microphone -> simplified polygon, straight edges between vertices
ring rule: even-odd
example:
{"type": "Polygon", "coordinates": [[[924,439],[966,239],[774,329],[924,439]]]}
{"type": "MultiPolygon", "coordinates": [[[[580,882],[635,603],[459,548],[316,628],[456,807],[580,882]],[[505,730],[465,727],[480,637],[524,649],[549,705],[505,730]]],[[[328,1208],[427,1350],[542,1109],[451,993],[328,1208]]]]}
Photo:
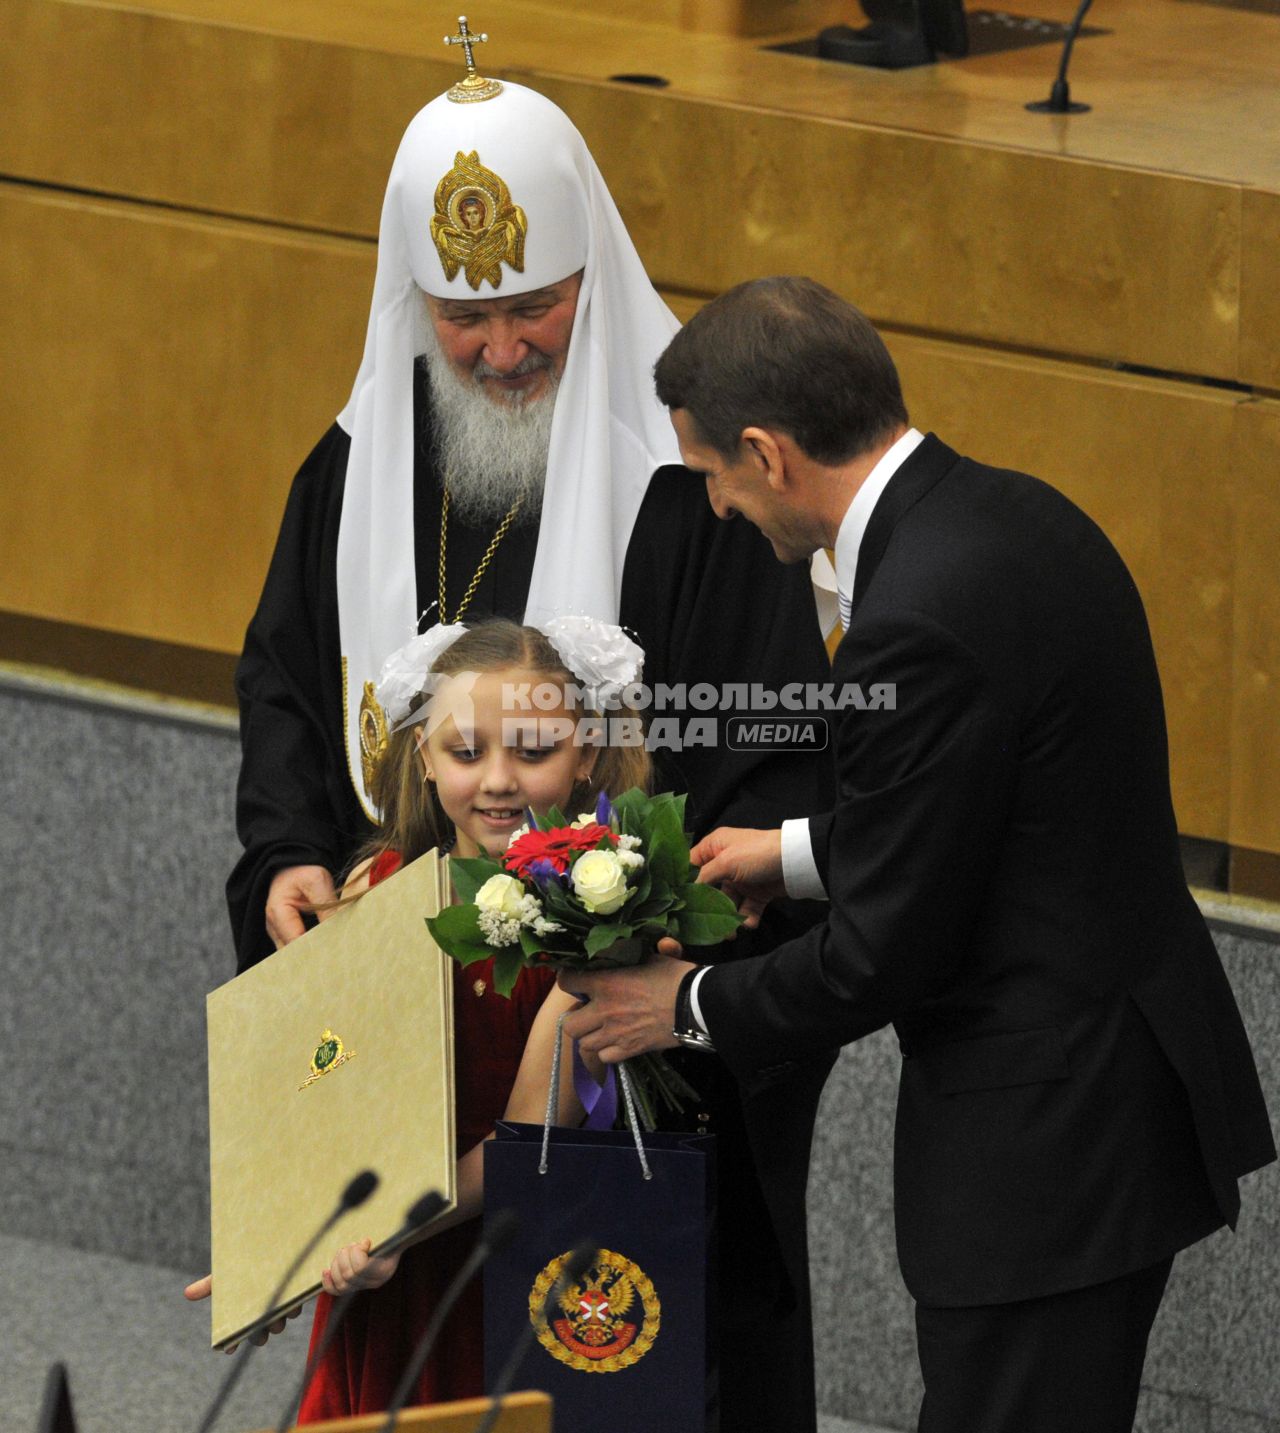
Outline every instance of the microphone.
{"type": "Polygon", "coordinates": [[[79,1433],[71,1397],[66,1366],[61,1362],[56,1362],[51,1365],[47,1375],[37,1433],[79,1433]]]}
{"type": "MultiPolygon", "coordinates": [[[[344,1214],[364,1204],[379,1186],[379,1176],[371,1170],[365,1170],[354,1177],[344,1189],[335,1207],[290,1264],[270,1296],[262,1313],[250,1328],[254,1329],[268,1318],[286,1287],[326,1233],[344,1214]]],[[[256,1344],[247,1342],[217,1391],[214,1399],[199,1426],[198,1433],[209,1433],[222,1409],[237,1384],[256,1344]]]]}
{"type": "Polygon", "coordinates": [[[447,1288],[412,1354],[392,1397],[381,1433],[392,1433],[400,1412],[409,1399],[419,1374],[425,1363],[445,1321],[463,1290],[486,1260],[513,1238],[520,1220],[513,1210],[507,1209],[498,1212],[482,1232],[469,1255],[447,1288]]]}
{"type": "MultiPolygon", "coordinates": [[[[341,1326],[343,1320],[355,1297],[361,1290],[356,1289],[343,1294],[332,1303],[321,1341],[308,1361],[300,1382],[286,1406],[276,1429],[276,1433],[285,1433],[294,1420],[303,1398],[316,1371],[323,1361],[341,1326]]],[[[446,1207],[448,1202],[437,1190],[429,1190],[408,1209],[403,1225],[385,1246],[388,1252],[402,1246],[413,1234],[436,1218],[446,1207]]]]}
{"type": "Polygon", "coordinates": [[[1077,113],[1090,111],[1091,105],[1071,101],[1069,86],[1066,76],[1070,57],[1075,40],[1081,28],[1085,16],[1093,0],[1082,0],[1075,16],[1068,28],[1057,76],[1052,86],[1048,100],[1028,103],[1024,106],[1028,111],[1046,113],[1077,113]]]}
{"type": "MultiPolygon", "coordinates": [[[[500,1413],[502,1400],[507,1394],[534,1337],[535,1328],[532,1320],[524,1327],[499,1375],[492,1392],[490,1405],[475,1433],[490,1433],[500,1413]]],[[[596,1260],[598,1247],[594,1240],[587,1240],[575,1247],[562,1269],[559,1277],[548,1293],[543,1306],[543,1317],[547,1318],[549,1309],[565,1290],[577,1284],[596,1260]]]]}

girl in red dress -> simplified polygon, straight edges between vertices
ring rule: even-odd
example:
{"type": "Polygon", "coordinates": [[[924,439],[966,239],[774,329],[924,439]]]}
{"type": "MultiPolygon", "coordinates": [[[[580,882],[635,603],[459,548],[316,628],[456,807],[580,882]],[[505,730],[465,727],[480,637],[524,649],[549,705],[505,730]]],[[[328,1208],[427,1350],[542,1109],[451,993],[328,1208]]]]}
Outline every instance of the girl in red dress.
{"type": "MultiPolygon", "coordinates": [[[[641,653],[617,627],[572,617],[547,624],[547,632],[496,619],[470,629],[435,627],[389,660],[377,692],[393,731],[372,786],[384,822],[349,874],[342,893],[345,901],[431,849],[451,847],[457,855],[499,854],[524,823],[526,806],[540,815],[554,804],[570,817],[594,809],[597,795],[648,784],[648,756],[640,743],[617,746],[582,744],[576,688],[637,680],[641,653]],[[564,699],[545,705],[529,696],[544,683],[564,699]]],[[[325,1270],[312,1333],[312,1351],[322,1338],[334,1294],[363,1289],[306,1391],[299,1423],[383,1411],[439,1298],[475,1241],[482,1203],[483,1147],[500,1117],[539,1124],[544,1117],[557,1017],[576,1001],[556,988],[552,971],[524,970],[509,1000],[493,990],[490,962],[453,967],[458,1208],[429,1226],[420,1242],[391,1258],[371,1258],[369,1241],[341,1248],[325,1270]]],[[[473,1279],[447,1321],[410,1402],[418,1405],[476,1396],[483,1392],[481,1284],[473,1279]]],[[[584,1115],[572,1089],[571,1059],[563,1059],[558,1122],[577,1125],[584,1115]]]]}

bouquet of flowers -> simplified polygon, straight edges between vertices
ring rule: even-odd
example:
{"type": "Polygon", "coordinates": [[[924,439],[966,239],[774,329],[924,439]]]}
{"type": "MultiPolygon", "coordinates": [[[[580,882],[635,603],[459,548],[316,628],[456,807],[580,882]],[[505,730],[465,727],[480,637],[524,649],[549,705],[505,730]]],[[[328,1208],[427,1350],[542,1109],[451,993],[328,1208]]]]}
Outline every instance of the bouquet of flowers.
{"type": "MultiPolygon", "coordinates": [[[[666,935],[687,946],[716,944],[730,937],[742,922],[729,898],[712,887],[697,884],[684,829],[684,796],[661,795],[650,797],[635,788],[612,800],[601,792],[595,812],[569,822],[553,807],[540,824],[530,811],[527,828],[513,837],[502,857],[452,858],[449,866],[459,903],[426,920],[436,944],[463,965],[492,957],[494,988],[509,997],[522,967],[547,965],[573,971],[640,964],[666,935]]],[[[628,1063],[637,1081],[644,1118],[652,1127],[654,1094],[678,1110],[680,1097],[696,1095],[659,1055],[628,1063]]]]}

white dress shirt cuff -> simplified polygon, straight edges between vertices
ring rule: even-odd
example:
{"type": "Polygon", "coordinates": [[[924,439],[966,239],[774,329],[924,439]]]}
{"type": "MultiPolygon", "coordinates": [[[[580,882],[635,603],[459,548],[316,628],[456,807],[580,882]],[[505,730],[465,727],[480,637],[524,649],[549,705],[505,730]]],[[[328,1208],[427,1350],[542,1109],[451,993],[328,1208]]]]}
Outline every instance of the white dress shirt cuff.
{"type": "Polygon", "coordinates": [[[694,976],[689,988],[690,1010],[695,1025],[702,1034],[711,1037],[703,1017],[698,997],[699,987],[703,979],[709,972],[712,967],[708,966],[698,971],[694,976]]]}
{"type": "Polygon", "coordinates": [[[792,819],[783,821],[781,828],[781,849],[784,886],[789,897],[796,899],[827,899],[827,893],[814,859],[808,819],[792,819]]]}

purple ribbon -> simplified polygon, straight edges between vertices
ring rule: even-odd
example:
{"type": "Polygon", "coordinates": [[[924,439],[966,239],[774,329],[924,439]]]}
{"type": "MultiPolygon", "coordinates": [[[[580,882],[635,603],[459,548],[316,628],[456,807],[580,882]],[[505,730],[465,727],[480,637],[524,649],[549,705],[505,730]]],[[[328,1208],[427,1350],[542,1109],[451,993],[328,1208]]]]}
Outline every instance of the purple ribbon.
{"type": "Polygon", "coordinates": [[[593,1130],[609,1130],[614,1126],[617,1110],[617,1083],[614,1068],[607,1065],[604,1085],[598,1085],[582,1059],[576,1039],[573,1043],[573,1081],[575,1092],[588,1116],[582,1128],[593,1130]]]}

